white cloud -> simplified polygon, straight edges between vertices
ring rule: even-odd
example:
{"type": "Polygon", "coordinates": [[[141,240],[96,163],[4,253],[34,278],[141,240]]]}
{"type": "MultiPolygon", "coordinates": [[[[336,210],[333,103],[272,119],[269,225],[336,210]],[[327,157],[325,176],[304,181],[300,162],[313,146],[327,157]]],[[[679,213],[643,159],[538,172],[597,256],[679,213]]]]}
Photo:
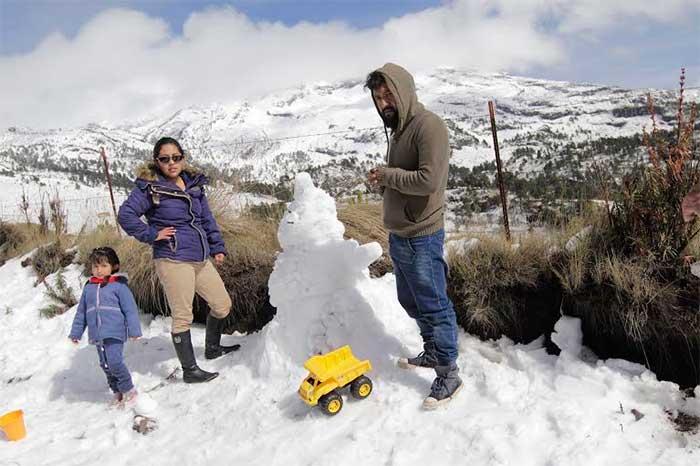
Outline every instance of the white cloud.
{"type": "Polygon", "coordinates": [[[487,18],[483,10],[466,1],[390,20],[381,28],[359,30],[342,23],[301,23],[290,27],[277,23],[255,23],[233,9],[211,9],[192,14],[183,27],[183,36],[173,36],[164,22],[135,11],[119,10],[106,11],[87,23],[72,41],[58,35],[49,37],[32,53],[18,57],[0,58],[0,125],[65,126],[105,120],[116,122],[150,113],[168,112],[188,105],[227,101],[253,94],[300,83],[360,76],[391,59],[415,71],[448,65],[476,68],[521,70],[533,65],[547,65],[564,59],[563,48],[536,30],[530,18],[510,16],[487,18]]]}
{"type": "Polygon", "coordinates": [[[613,27],[621,28],[630,26],[634,21],[672,22],[687,20],[700,11],[700,0],[514,0],[474,0],[473,2],[492,11],[506,12],[519,16],[535,16],[541,19],[547,19],[557,24],[557,30],[563,33],[595,33],[613,27]]]}
{"type": "Polygon", "coordinates": [[[559,0],[458,0],[440,7],[392,19],[379,28],[360,30],[339,22],[286,26],[280,23],[254,22],[232,8],[216,8],[193,13],[184,25],[182,35],[174,36],[163,20],[130,10],[109,10],[92,19],[71,40],[59,35],[48,36],[33,52],[22,56],[0,57],[0,126],[19,125],[56,127],[83,124],[90,121],[119,121],[155,114],[163,115],[188,105],[230,101],[279,88],[315,81],[330,81],[364,74],[387,61],[395,61],[416,72],[443,65],[470,68],[524,72],[533,67],[545,67],[563,63],[568,59],[561,34],[574,33],[594,26],[605,27],[607,19],[594,21],[590,9],[601,7],[613,17],[641,14],[657,14],[664,19],[680,13],[681,0],[669,0],[667,8],[658,8],[646,1],[636,2],[585,0],[566,2],[559,0]],[[555,17],[559,28],[543,28],[540,21],[547,17],[555,17]],[[635,3],[643,6],[633,11],[622,4],[635,3]]]}
{"type": "Polygon", "coordinates": [[[597,31],[610,27],[624,27],[636,20],[651,20],[659,22],[669,22],[678,21],[690,17],[690,13],[700,11],[700,0],[579,0],[573,1],[557,0],[556,9],[563,19],[559,29],[564,32],[586,32],[597,31]]]}

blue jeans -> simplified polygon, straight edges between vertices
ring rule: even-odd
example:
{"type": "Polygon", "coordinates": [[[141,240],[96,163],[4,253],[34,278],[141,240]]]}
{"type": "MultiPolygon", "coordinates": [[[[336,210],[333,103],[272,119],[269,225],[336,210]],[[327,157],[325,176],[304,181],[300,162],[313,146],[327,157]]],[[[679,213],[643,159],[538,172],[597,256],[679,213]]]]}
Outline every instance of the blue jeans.
{"type": "Polygon", "coordinates": [[[108,338],[98,342],[96,346],[100,362],[100,366],[106,374],[109,387],[115,393],[125,393],[134,388],[130,373],[123,360],[123,349],[124,343],[116,339],[108,338]]]}
{"type": "Polygon", "coordinates": [[[410,317],[416,320],[424,343],[435,343],[438,365],[450,365],[456,361],[458,353],[457,340],[457,326],[456,317],[452,302],[447,295],[446,280],[448,267],[443,257],[444,229],[433,234],[411,238],[404,238],[391,233],[389,239],[389,251],[393,263],[399,301],[410,317]]]}

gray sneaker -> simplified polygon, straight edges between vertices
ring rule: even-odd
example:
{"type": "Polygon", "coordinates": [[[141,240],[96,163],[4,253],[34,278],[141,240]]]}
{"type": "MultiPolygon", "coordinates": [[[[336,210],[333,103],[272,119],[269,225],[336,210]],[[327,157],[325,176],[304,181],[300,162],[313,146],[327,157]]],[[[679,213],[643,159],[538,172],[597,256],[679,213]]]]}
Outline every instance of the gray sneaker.
{"type": "Polygon", "coordinates": [[[399,358],[397,365],[403,369],[414,369],[418,367],[431,368],[435,368],[437,365],[437,358],[435,346],[433,342],[424,343],[424,350],[416,356],[412,358],[399,358]]]}
{"type": "Polygon", "coordinates": [[[427,410],[433,410],[442,405],[447,403],[453,399],[461,389],[464,384],[458,375],[459,370],[456,364],[447,366],[436,366],[435,369],[437,376],[433,382],[430,395],[423,401],[423,408],[427,410]]]}

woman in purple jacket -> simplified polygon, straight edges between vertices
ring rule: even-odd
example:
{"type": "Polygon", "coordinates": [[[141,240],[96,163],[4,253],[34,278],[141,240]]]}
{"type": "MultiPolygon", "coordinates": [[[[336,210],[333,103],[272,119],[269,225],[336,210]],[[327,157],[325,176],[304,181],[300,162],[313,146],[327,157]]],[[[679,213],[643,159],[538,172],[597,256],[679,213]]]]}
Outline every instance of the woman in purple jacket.
{"type": "Polygon", "coordinates": [[[208,382],[219,375],[215,372],[206,372],[197,366],[191,341],[190,328],[193,318],[192,307],[195,292],[206,300],[211,310],[206,322],[205,355],[206,359],[213,359],[238,349],[240,345],[224,346],[220,344],[223,319],[229,314],[232,303],[221,278],[209,259],[219,265],[223,263],[226,253],[224,242],[218,226],[210,210],[204,190],[207,180],[205,176],[185,164],[185,153],[177,140],[165,136],[156,143],[153,152],[153,161],[140,168],[136,181],[136,187],[120,208],[118,218],[120,224],[127,233],[142,242],[152,245],[156,272],[165,292],[172,316],[172,339],[183,370],[183,378],[186,383],[208,382]],[[145,224],[141,219],[142,215],[146,220],[145,224]]]}

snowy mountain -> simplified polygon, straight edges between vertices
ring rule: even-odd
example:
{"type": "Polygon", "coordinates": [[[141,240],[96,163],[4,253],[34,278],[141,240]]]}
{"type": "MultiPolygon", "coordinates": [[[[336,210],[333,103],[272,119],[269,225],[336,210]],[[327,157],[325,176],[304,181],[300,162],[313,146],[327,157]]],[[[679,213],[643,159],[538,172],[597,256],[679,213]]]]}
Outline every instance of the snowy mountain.
{"type": "MultiPolygon", "coordinates": [[[[145,118],[137,122],[124,122],[113,127],[92,124],[85,127],[44,131],[15,127],[0,131],[0,175],[31,186],[51,185],[45,178],[60,178],[66,192],[85,186],[101,186],[104,182],[98,150],[104,146],[110,159],[116,186],[129,186],[135,166],[148,157],[156,139],[165,135],[178,138],[196,161],[212,171],[218,171],[241,179],[274,185],[302,170],[311,172],[315,180],[337,193],[349,193],[362,188],[362,178],[367,168],[382,161],[386,148],[383,129],[361,78],[341,82],[311,84],[228,105],[186,108],[166,117],[145,118]]],[[[493,160],[492,140],[487,108],[487,100],[496,100],[501,153],[510,172],[526,178],[543,170],[554,170],[563,177],[584,170],[594,160],[607,160],[617,166],[632,162],[639,156],[639,133],[650,123],[646,106],[646,92],[653,94],[660,128],[669,128],[676,117],[676,92],[653,90],[633,90],[440,68],[432,73],[416,76],[419,99],[430,109],[444,117],[450,129],[454,167],[474,167],[493,160]]],[[[700,101],[700,88],[686,91],[686,101],[700,101]]],[[[465,185],[469,182],[460,170],[454,185],[465,185]]],[[[2,194],[2,200],[16,204],[16,199],[2,194]]],[[[486,165],[489,177],[493,170],[486,165]]]]}

